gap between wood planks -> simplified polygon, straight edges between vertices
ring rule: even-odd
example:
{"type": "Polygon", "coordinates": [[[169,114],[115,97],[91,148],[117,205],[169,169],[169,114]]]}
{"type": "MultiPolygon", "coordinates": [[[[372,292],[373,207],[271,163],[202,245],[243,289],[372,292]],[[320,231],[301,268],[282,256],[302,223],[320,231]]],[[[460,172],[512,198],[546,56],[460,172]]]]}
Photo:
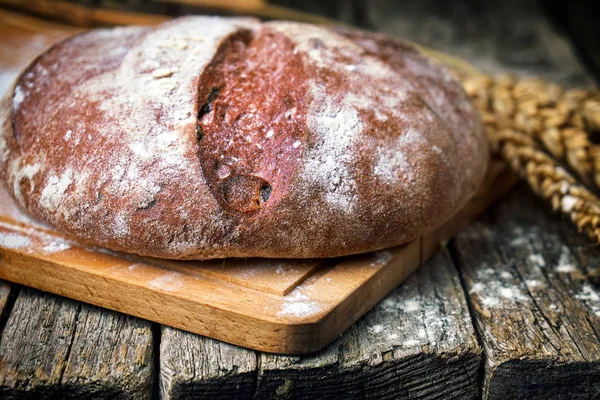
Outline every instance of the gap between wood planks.
{"type": "Polygon", "coordinates": [[[482,357],[480,365],[479,365],[477,377],[478,397],[482,396],[483,383],[485,379],[485,366],[487,354],[486,353],[483,346],[481,334],[476,323],[475,310],[471,299],[468,292],[463,274],[458,265],[458,257],[457,250],[455,246],[455,238],[453,238],[447,242],[446,247],[450,255],[454,267],[457,271],[460,283],[467,305],[471,323],[474,329],[478,345],[482,352],[482,357]]]}
{"type": "Polygon", "coordinates": [[[153,344],[152,363],[153,367],[152,372],[152,387],[150,388],[151,394],[151,400],[161,400],[160,389],[160,356],[161,334],[161,325],[153,322],[151,325],[151,331],[153,344]]]}
{"type": "Polygon", "coordinates": [[[20,291],[20,285],[15,284],[2,281],[0,281],[0,338],[1,338],[10,314],[13,308],[20,291]]]}

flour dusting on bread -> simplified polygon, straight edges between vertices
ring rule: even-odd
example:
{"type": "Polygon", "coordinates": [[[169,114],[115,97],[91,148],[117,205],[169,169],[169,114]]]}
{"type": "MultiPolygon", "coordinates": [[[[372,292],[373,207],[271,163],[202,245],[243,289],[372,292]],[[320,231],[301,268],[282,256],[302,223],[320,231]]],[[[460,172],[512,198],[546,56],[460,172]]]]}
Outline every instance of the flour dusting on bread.
{"type": "Polygon", "coordinates": [[[352,174],[349,169],[354,159],[353,147],[362,130],[362,122],[358,113],[354,106],[334,95],[330,95],[322,88],[315,85],[311,92],[313,98],[326,100],[316,107],[314,99],[307,118],[308,127],[311,131],[320,133],[321,137],[316,146],[317,151],[306,153],[303,178],[322,188],[325,197],[327,201],[341,211],[351,213],[355,204],[356,185],[352,174]]]}

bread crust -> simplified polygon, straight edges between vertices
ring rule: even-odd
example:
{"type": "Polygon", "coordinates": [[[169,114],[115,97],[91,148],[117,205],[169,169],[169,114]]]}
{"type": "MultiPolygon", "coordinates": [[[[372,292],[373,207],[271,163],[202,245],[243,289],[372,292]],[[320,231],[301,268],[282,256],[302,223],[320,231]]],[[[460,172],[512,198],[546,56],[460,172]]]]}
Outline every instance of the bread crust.
{"type": "Polygon", "coordinates": [[[0,173],[14,198],[35,216],[87,242],[110,249],[163,258],[198,259],[233,257],[270,257],[287,258],[332,257],[371,251],[404,243],[445,222],[465,205],[482,181],[488,163],[488,150],[481,122],[458,82],[444,69],[404,42],[368,32],[277,21],[264,23],[251,19],[184,17],[151,28],[133,27],[90,31],[60,43],[45,52],[22,73],[0,105],[0,173]]]}

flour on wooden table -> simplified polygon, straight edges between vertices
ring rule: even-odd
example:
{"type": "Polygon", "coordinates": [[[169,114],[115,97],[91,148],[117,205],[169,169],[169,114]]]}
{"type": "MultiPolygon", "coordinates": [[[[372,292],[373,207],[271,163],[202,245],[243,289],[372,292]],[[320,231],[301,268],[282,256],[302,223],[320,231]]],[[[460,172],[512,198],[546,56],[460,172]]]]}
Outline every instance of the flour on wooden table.
{"type": "Polygon", "coordinates": [[[584,284],[579,291],[575,296],[578,300],[584,301],[587,306],[591,309],[595,316],[600,317],[600,291],[588,284],[584,284]]]}
{"type": "Polygon", "coordinates": [[[415,300],[410,300],[410,299],[403,302],[399,303],[398,304],[398,308],[404,311],[405,312],[413,312],[417,311],[422,310],[422,306],[420,302],[415,300]]]}
{"type": "Polygon", "coordinates": [[[527,238],[523,236],[519,236],[511,240],[509,244],[511,245],[509,246],[517,247],[521,246],[527,242],[527,238]]]}
{"type": "Polygon", "coordinates": [[[530,254],[528,257],[529,261],[540,268],[545,267],[546,264],[544,259],[542,255],[540,254],[530,254]]]}
{"type": "Polygon", "coordinates": [[[561,248],[561,253],[559,257],[558,265],[556,266],[555,271],[559,273],[570,273],[578,271],[573,262],[573,260],[568,248],[564,244],[561,248]]]}
{"type": "Polygon", "coordinates": [[[486,308],[493,308],[500,307],[504,308],[519,307],[521,303],[531,300],[524,292],[526,289],[514,284],[512,275],[507,271],[498,272],[491,268],[486,268],[477,272],[476,276],[480,281],[474,282],[468,294],[474,294],[476,299],[486,308]],[[494,274],[498,273],[500,279],[490,279],[489,277],[494,274]]]}
{"type": "Polygon", "coordinates": [[[536,288],[545,287],[545,285],[542,281],[533,279],[528,279],[530,280],[525,280],[525,283],[528,288],[536,288]]]}
{"type": "Polygon", "coordinates": [[[420,341],[415,339],[409,339],[403,342],[402,343],[403,346],[406,347],[422,346],[424,344],[420,341]]]}
{"type": "Polygon", "coordinates": [[[380,324],[376,325],[375,325],[368,328],[369,331],[375,334],[378,334],[384,331],[385,331],[385,327],[382,325],[378,325],[380,324]]]}
{"type": "Polygon", "coordinates": [[[277,315],[279,317],[307,317],[315,314],[321,311],[322,307],[318,302],[312,301],[310,297],[304,294],[297,288],[294,292],[289,294],[284,297],[284,301],[280,310],[277,315]]]}

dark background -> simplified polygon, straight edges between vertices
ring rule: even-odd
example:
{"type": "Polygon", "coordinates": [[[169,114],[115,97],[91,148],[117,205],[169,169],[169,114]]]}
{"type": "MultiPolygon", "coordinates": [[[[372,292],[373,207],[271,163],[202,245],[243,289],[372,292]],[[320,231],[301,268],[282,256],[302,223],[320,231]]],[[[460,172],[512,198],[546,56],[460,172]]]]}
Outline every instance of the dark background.
{"type": "MultiPolygon", "coordinates": [[[[600,1],[521,0],[309,0],[274,0],[267,3],[276,6],[285,7],[337,20],[367,29],[371,29],[405,38],[423,45],[459,56],[469,61],[477,60],[476,66],[487,72],[498,72],[496,64],[502,64],[504,72],[538,74],[543,78],[570,86],[590,86],[589,77],[584,78],[568,71],[568,62],[564,63],[566,71],[555,71],[566,46],[575,48],[576,55],[583,63],[598,83],[600,76],[600,1]],[[563,36],[558,41],[556,31],[563,36]],[[565,44],[563,38],[573,44],[565,44]],[[464,43],[463,49],[456,43],[464,43]],[[548,50],[540,52],[540,47],[548,50]]],[[[232,15],[226,8],[234,6],[239,0],[222,1],[224,7],[202,7],[203,0],[66,0],[67,3],[86,7],[130,12],[176,16],[188,14],[213,14],[232,15]]],[[[27,12],[35,14],[36,6],[22,6],[27,3],[36,5],[35,1],[21,3],[10,0],[0,0],[1,7],[20,9],[26,8],[27,12]]],[[[74,21],[73,17],[57,11],[52,18],[74,21]]]]}
{"type": "MultiPolygon", "coordinates": [[[[404,10],[422,15],[425,20],[429,19],[428,25],[440,19],[455,21],[457,29],[468,29],[476,23],[473,19],[481,18],[483,20],[490,19],[486,12],[489,8],[498,10],[497,18],[488,22],[502,25],[510,38],[518,29],[518,25],[527,22],[524,16],[531,12],[532,7],[541,9],[555,27],[573,42],[580,58],[595,77],[597,82],[600,81],[600,1],[528,0],[457,0],[453,1],[441,0],[426,0],[422,1],[406,0],[383,1],[394,6],[400,12],[404,10]]],[[[376,25],[373,20],[372,9],[366,0],[305,1],[297,0],[273,1],[274,3],[345,21],[366,29],[373,29],[376,25]]],[[[435,38],[423,38],[422,43],[435,47],[435,38]]],[[[528,41],[537,39],[526,35],[521,38],[525,48],[528,41]]]]}

